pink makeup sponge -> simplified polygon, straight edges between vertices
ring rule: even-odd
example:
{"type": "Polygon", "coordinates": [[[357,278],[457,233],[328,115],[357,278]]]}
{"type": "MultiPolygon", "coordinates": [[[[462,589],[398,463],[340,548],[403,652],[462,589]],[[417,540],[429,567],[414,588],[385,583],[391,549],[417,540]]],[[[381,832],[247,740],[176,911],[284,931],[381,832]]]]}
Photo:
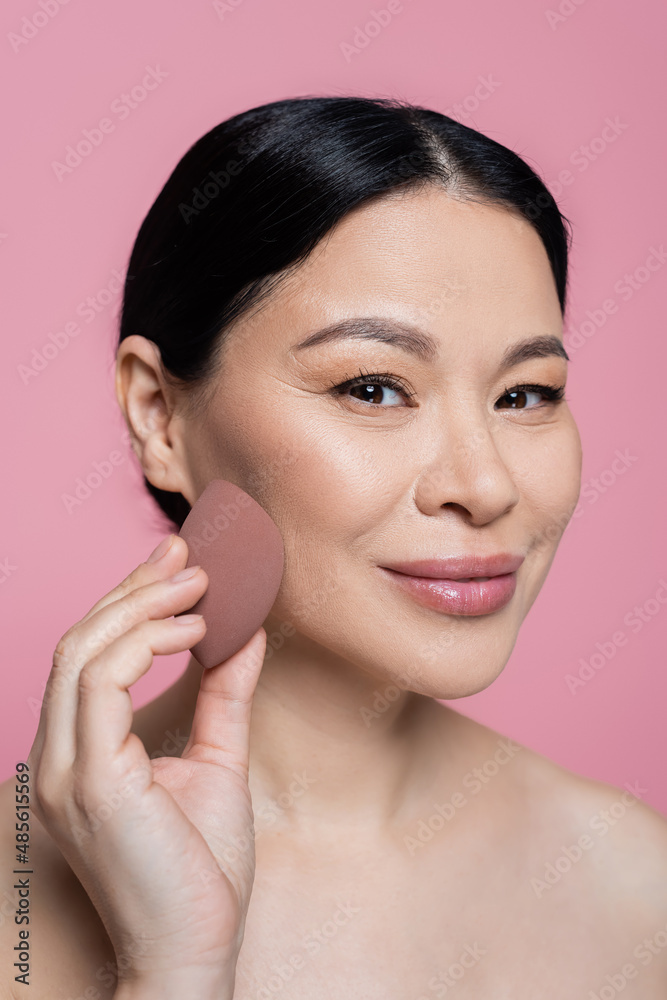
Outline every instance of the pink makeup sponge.
{"type": "Polygon", "coordinates": [[[189,551],[187,566],[200,564],[209,576],[209,584],[201,599],[186,612],[203,614],[207,627],[206,635],[190,649],[197,661],[205,668],[213,667],[233,655],[258,631],[275,600],[281,583],[284,564],[284,550],[282,538],[276,525],[266,511],[247,493],[231,482],[215,478],[206,487],[186,518],[179,533],[187,542],[189,551]]]}

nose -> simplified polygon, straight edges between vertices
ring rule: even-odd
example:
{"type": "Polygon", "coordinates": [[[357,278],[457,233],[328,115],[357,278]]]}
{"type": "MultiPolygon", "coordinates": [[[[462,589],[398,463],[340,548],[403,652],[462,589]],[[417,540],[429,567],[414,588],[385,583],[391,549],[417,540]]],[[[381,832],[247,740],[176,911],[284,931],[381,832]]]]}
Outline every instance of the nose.
{"type": "Polygon", "coordinates": [[[438,437],[437,455],[419,472],[415,492],[415,502],[422,513],[434,516],[445,510],[457,513],[473,526],[483,526],[505,515],[518,503],[520,496],[510,468],[502,454],[502,434],[485,420],[471,415],[467,408],[466,412],[447,418],[447,430],[438,437]]]}

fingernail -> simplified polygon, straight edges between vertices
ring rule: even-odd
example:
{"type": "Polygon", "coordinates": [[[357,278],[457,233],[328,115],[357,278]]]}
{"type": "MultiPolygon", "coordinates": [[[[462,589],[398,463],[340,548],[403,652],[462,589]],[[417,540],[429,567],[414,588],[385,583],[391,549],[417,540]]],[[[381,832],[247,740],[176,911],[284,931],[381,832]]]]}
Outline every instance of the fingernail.
{"type": "Polygon", "coordinates": [[[147,563],[155,563],[165,555],[170,548],[174,537],[173,532],[163,539],[146,560],[147,563]]]}
{"type": "Polygon", "coordinates": [[[193,577],[201,566],[198,564],[193,566],[187,567],[174,575],[170,578],[170,582],[178,583],[193,577]]]}
{"type": "Polygon", "coordinates": [[[174,616],[172,620],[176,623],[183,625],[190,625],[195,623],[201,620],[203,616],[200,614],[189,614],[185,615],[174,616]]]}

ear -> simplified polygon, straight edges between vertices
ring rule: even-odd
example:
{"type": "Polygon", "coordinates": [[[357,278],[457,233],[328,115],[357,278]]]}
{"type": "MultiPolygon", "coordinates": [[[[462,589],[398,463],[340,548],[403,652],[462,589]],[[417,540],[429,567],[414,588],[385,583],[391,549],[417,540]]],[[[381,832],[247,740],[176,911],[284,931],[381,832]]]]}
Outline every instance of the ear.
{"type": "Polygon", "coordinates": [[[156,344],[141,335],[131,335],[120,342],[116,358],[115,385],[116,396],[129,430],[133,449],[139,460],[145,477],[153,486],[166,491],[182,493],[188,500],[193,491],[183,457],[185,453],[183,445],[182,422],[176,411],[177,398],[174,391],[164,380],[160,351],[156,344]]]}

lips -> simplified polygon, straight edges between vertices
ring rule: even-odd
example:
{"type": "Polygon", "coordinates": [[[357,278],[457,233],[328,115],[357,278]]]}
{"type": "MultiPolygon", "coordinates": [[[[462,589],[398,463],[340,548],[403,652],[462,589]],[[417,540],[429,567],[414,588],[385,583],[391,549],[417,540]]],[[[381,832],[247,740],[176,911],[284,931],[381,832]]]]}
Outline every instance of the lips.
{"type": "Polygon", "coordinates": [[[410,576],[444,580],[467,581],[493,577],[515,572],[524,560],[525,556],[503,553],[479,557],[470,557],[466,556],[390,563],[381,567],[410,576]]]}
{"type": "Polygon", "coordinates": [[[398,585],[402,592],[424,606],[444,613],[468,616],[489,614],[506,606],[513,597],[516,587],[516,571],[524,560],[524,556],[501,553],[482,557],[454,557],[441,560],[425,560],[398,563],[378,567],[387,579],[398,585]]]}

